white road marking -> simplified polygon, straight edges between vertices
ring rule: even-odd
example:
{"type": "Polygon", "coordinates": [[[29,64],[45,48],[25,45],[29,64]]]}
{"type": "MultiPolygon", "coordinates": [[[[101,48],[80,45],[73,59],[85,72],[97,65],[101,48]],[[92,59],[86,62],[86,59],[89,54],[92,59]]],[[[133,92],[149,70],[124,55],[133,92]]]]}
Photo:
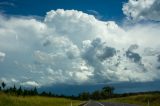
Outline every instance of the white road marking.
{"type": "Polygon", "coordinates": [[[104,106],[102,103],[98,102],[97,102],[99,105],[104,106]]]}
{"type": "Polygon", "coordinates": [[[83,106],[87,106],[88,105],[90,101],[89,101],[83,106]]]}

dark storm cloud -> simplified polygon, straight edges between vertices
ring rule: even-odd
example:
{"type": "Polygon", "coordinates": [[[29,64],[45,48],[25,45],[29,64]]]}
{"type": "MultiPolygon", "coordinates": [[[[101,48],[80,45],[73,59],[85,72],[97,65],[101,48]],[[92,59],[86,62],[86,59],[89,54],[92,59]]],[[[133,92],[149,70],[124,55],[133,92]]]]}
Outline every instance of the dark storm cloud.
{"type": "Polygon", "coordinates": [[[127,52],[126,50],[126,57],[127,57],[136,63],[139,63],[141,61],[141,57],[138,53],[134,53],[134,52],[128,50],[127,52]]]}
{"type": "MultiPolygon", "coordinates": [[[[88,65],[92,66],[94,69],[94,75],[93,79],[97,79],[95,80],[98,81],[100,80],[99,78],[101,77],[101,81],[104,80],[110,80],[102,77],[104,71],[108,70],[110,68],[108,67],[104,67],[104,64],[103,66],[102,61],[104,61],[112,57],[116,54],[116,52],[115,48],[110,47],[106,46],[106,42],[104,42],[100,39],[98,38],[96,39],[95,39],[91,42],[87,48],[85,48],[83,53],[82,54],[82,58],[86,61],[88,65]]],[[[113,75],[112,77],[114,77],[113,75]]]]}
{"type": "Polygon", "coordinates": [[[47,40],[43,43],[43,47],[44,45],[45,47],[51,44],[52,43],[48,40],[47,40]]]}
{"type": "Polygon", "coordinates": [[[101,41],[102,40],[98,38],[96,39],[91,42],[91,46],[85,50],[85,51],[82,55],[82,57],[90,63],[91,62],[93,62],[94,58],[96,61],[100,61],[98,60],[102,61],[108,58],[113,57],[116,53],[116,49],[111,47],[106,46],[106,43],[101,41]]]}
{"type": "Polygon", "coordinates": [[[160,66],[158,66],[157,69],[160,70],[160,66]]]}
{"type": "Polygon", "coordinates": [[[138,45],[136,44],[134,44],[130,46],[128,50],[131,51],[137,49],[138,49],[138,45]]]}
{"type": "Polygon", "coordinates": [[[113,57],[116,53],[116,52],[115,48],[110,47],[106,47],[103,49],[103,53],[99,56],[97,57],[101,60],[104,60],[108,58],[113,57]]]}
{"type": "Polygon", "coordinates": [[[157,61],[160,62],[160,55],[156,56],[158,57],[157,61]]]}
{"type": "Polygon", "coordinates": [[[83,53],[82,52],[82,57],[86,62],[88,65],[93,67],[94,69],[94,73],[93,71],[94,75],[93,78],[90,79],[96,79],[97,81],[101,80],[98,78],[100,78],[102,74],[101,71],[102,70],[104,70],[103,66],[99,60],[97,58],[95,54],[96,51],[94,47],[93,46],[89,48],[83,53]]]}
{"type": "Polygon", "coordinates": [[[98,60],[96,54],[97,56],[97,51],[98,49],[102,49],[102,44],[101,39],[97,38],[98,39],[93,40],[91,43],[90,47],[86,48],[82,54],[82,58],[85,59],[85,60],[87,63],[95,68],[95,70],[99,70],[98,69],[100,70],[102,67],[101,62],[98,60]]]}

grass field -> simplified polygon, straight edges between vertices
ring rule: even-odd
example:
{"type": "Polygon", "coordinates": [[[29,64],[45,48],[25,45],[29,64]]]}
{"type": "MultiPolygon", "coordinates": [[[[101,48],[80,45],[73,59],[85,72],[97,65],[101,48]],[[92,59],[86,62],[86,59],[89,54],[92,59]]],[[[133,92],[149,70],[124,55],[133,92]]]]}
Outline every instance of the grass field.
{"type": "Polygon", "coordinates": [[[140,106],[148,106],[148,99],[149,101],[149,106],[160,106],[160,94],[143,94],[139,95],[131,96],[127,97],[115,98],[107,100],[103,100],[101,101],[114,102],[127,103],[134,104],[138,104],[140,106]]]}
{"type": "MultiPolygon", "coordinates": [[[[72,102],[72,106],[77,106],[82,103],[82,101],[66,99],[64,98],[54,98],[50,97],[34,96],[25,96],[27,97],[19,96],[18,97],[16,96],[8,95],[0,92],[0,106],[71,106],[71,102],[72,102]]],[[[136,104],[140,106],[148,106],[148,102],[149,99],[149,104],[150,104],[149,106],[156,106],[160,106],[160,94],[139,94],[141,95],[130,96],[126,97],[116,98],[106,100],[102,100],[100,101],[111,102],[116,102],[123,103],[136,104]]]]}
{"type": "Polygon", "coordinates": [[[72,106],[77,106],[82,102],[80,101],[72,100],[68,99],[60,98],[44,97],[36,96],[26,96],[28,97],[18,96],[20,97],[15,96],[7,95],[3,93],[0,93],[0,106],[71,106],[71,102],[72,102],[72,106]]]}

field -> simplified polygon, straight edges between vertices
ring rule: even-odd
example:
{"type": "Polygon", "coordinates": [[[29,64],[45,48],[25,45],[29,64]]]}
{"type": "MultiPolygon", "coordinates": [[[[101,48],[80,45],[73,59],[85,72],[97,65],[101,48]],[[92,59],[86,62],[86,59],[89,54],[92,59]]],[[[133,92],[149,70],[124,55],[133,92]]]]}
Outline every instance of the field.
{"type": "Polygon", "coordinates": [[[0,106],[71,106],[71,102],[72,102],[72,106],[79,106],[77,105],[81,103],[81,101],[72,100],[68,99],[60,98],[44,97],[36,96],[25,96],[27,97],[19,96],[20,97],[15,96],[7,95],[3,93],[0,93],[0,106]]]}
{"type": "Polygon", "coordinates": [[[160,106],[160,94],[140,94],[138,95],[125,97],[117,98],[115,98],[107,100],[103,100],[101,101],[114,102],[126,103],[133,104],[138,104],[140,106],[156,106],[160,106]],[[149,105],[148,105],[148,101],[149,101],[149,105]]]}
{"type": "MultiPolygon", "coordinates": [[[[37,96],[28,96],[22,97],[24,96],[18,96],[8,95],[0,92],[0,106],[71,106],[71,102],[72,104],[72,106],[77,106],[83,102],[81,101],[68,99],[62,98],[47,97],[37,96]]],[[[132,96],[123,97],[110,99],[106,100],[100,100],[103,102],[114,102],[123,103],[136,104],[140,106],[155,106],[160,106],[160,95],[159,93],[156,93],[152,94],[140,94],[132,96]],[[148,105],[148,101],[149,101],[149,105],[148,105]]]]}

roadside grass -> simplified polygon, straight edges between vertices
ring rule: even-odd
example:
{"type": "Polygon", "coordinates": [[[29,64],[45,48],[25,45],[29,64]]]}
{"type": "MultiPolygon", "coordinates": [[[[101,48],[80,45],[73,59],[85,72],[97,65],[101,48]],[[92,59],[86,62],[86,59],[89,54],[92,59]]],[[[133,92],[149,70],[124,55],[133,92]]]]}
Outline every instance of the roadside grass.
{"type": "Polygon", "coordinates": [[[141,95],[130,96],[118,98],[116,98],[105,100],[100,100],[104,102],[104,101],[107,102],[114,102],[123,103],[136,104],[140,106],[148,106],[148,100],[149,102],[149,106],[160,106],[160,94],[139,94],[141,95]]]}
{"type": "Polygon", "coordinates": [[[72,106],[77,106],[83,102],[77,100],[73,100],[62,98],[47,97],[37,96],[28,96],[24,97],[22,96],[18,96],[8,95],[0,92],[0,106],[71,106],[71,102],[72,102],[72,106]]]}

